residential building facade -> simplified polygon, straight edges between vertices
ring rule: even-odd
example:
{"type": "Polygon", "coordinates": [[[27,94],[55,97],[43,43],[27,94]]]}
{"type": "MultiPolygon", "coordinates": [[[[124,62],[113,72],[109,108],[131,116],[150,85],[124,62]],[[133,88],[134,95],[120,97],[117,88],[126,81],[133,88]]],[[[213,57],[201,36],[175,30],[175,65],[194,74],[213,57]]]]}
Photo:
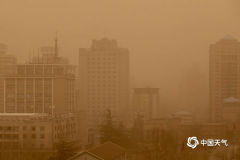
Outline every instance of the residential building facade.
{"type": "Polygon", "coordinates": [[[5,74],[7,71],[9,67],[10,66],[14,65],[18,62],[15,61],[17,61],[15,56],[13,55],[6,54],[7,52],[7,45],[3,44],[0,44],[0,113],[3,113],[4,111],[4,78],[5,74]]]}
{"type": "Polygon", "coordinates": [[[70,113],[75,111],[74,100],[74,86],[75,74],[73,65],[63,64],[19,64],[14,66],[5,76],[4,81],[4,113],[40,113],[61,114],[70,113]]]}
{"type": "Polygon", "coordinates": [[[210,45],[209,50],[209,121],[221,122],[221,104],[222,100],[231,97],[240,98],[240,83],[239,78],[240,74],[238,66],[240,62],[240,43],[236,39],[229,35],[214,43],[210,45]]]}
{"type": "MultiPolygon", "coordinates": [[[[233,128],[233,123],[237,126],[239,126],[240,124],[240,99],[239,99],[232,97],[228,97],[230,98],[223,99],[221,106],[222,116],[221,114],[222,122],[223,122],[227,124],[227,128],[228,130],[232,130],[233,128]]],[[[235,131],[236,129],[239,133],[239,127],[236,127],[235,131]]]]}
{"type": "Polygon", "coordinates": [[[57,116],[49,116],[49,114],[39,113],[4,113],[0,115],[0,159],[7,159],[26,160],[24,159],[33,160],[46,160],[52,155],[56,154],[57,151],[54,145],[56,144],[63,135],[66,138],[68,142],[80,145],[77,140],[76,133],[76,122],[73,114],[57,116]]]}
{"type": "Polygon", "coordinates": [[[155,88],[147,87],[145,88],[133,88],[134,91],[133,96],[133,108],[134,110],[138,110],[142,115],[143,113],[144,118],[147,119],[158,118],[159,109],[160,105],[160,101],[159,88],[155,88]]]}
{"type": "Polygon", "coordinates": [[[129,53],[128,49],[124,48],[118,48],[116,40],[111,40],[104,38],[100,40],[93,40],[91,48],[79,48],[79,75],[82,75],[79,78],[79,107],[82,109],[87,111],[87,118],[88,124],[93,125],[100,124],[104,119],[104,115],[107,109],[110,109],[113,116],[116,116],[115,122],[123,119],[124,110],[129,107],[129,53]]]}

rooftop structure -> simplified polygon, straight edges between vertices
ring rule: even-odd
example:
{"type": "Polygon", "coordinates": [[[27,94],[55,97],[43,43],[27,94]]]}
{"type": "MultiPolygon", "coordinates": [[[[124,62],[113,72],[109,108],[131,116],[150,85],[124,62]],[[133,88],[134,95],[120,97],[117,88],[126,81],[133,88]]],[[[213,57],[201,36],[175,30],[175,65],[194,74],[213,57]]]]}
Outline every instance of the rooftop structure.
{"type": "Polygon", "coordinates": [[[70,160],[82,160],[83,158],[91,160],[116,160],[120,159],[122,160],[126,160],[126,150],[115,144],[111,142],[108,142],[101,145],[91,149],[84,151],[81,153],[69,159],[70,160]]]}

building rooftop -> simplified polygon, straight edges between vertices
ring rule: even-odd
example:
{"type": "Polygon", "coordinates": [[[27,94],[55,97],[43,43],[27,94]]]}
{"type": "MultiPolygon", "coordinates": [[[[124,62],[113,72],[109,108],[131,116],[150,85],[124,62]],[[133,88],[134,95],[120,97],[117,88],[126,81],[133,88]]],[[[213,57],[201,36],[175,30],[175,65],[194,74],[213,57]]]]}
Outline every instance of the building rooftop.
{"type": "Polygon", "coordinates": [[[108,143],[105,143],[101,145],[94,148],[88,150],[88,152],[101,158],[105,160],[112,160],[117,157],[125,153],[126,151],[126,150],[115,144],[111,142],[106,142],[108,143]]]}
{"type": "Polygon", "coordinates": [[[97,159],[102,160],[113,160],[122,155],[127,152],[126,151],[126,150],[115,144],[111,142],[107,142],[101,145],[88,150],[86,150],[71,158],[68,160],[73,160],[85,153],[89,154],[97,159]]]}
{"type": "Polygon", "coordinates": [[[220,40],[238,40],[236,39],[230,35],[227,35],[220,40]]]}
{"type": "Polygon", "coordinates": [[[209,125],[224,125],[227,123],[201,123],[187,122],[182,122],[181,125],[206,125],[204,126],[209,125]]]}
{"type": "Polygon", "coordinates": [[[234,97],[230,97],[222,100],[224,101],[222,102],[227,103],[240,103],[240,100],[234,97]]]}
{"type": "Polygon", "coordinates": [[[0,113],[0,117],[3,116],[10,116],[8,117],[12,116],[16,117],[17,116],[46,116],[49,114],[43,113],[0,113]]]}

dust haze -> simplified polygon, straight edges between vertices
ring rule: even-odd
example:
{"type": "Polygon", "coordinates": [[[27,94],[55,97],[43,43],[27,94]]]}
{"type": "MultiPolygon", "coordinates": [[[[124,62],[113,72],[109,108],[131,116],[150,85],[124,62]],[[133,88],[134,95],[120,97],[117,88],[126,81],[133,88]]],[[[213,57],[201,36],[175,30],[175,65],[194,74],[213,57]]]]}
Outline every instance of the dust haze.
{"type": "MultiPolygon", "coordinates": [[[[92,39],[100,39],[104,37],[117,40],[120,47],[127,47],[130,52],[130,61],[131,87],[148,86],[161,88],[161,104],[179,109],[185,108],[187,104],[182,99],[182,87],[192,87],[186,84],[182,75],[184,70],[190,70],[195,67],[203,78],[202,85],[206,90],[208,86],[208,53],[209,45],[229,34],[238,39],[240,38],[240,23],[239,19],[240,13],[240,1],[236,0],[213,0],[209,1],[199,0],[183,0],[179,1],[163,0],[140,1],[134,0],[123,0],[119,1],[115,0],[90,0],[86,1],[78,0],[66,1],[62,0],[56,1],[50,0],[32,1],[28,0],[18,1],[12,1],[2,0],[0,6],[0,42],[8,45],[8,53],[16,55],[18,62],[25,63],[29,58],[29,53],[36,54],[39,47],[43,46],[54,45],[55,30],[58,32],[60,55],[68,58],[71,63],[78,65],[78,48],[82,47],[87,48],[91,45],[92,39]]],[[[207,109],[207,92],[203,92],[205,105],[207,109]]],[[[185,93],[185,98],[189,94],[185,93]]]]}

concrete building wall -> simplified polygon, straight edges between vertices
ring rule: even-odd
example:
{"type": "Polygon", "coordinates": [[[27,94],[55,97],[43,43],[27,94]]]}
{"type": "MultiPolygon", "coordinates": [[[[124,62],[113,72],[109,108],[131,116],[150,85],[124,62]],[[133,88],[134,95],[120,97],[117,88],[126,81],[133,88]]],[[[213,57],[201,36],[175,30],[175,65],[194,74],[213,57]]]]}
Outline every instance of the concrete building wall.
{"type": "Polygon", "coordinates": [[[88,123],[91,124],[98,124],[102,121],[104,113],[108,107],[113,115],[117,116],[117,120],[123,120],[124,112],[129,106],[129,51],[126,49],[118,48],[115,40],[111,41],[105,38],[98,41],[93,39],[92,47],[89,49],[79,49],[79,106],[87,111],[88,123]]]}
{"type": "Polygon", "coordinates": [[[143,113],[145,118],[147,119],[158,118],[159,114],[160,100],[159,89],[157,88],[153,88],[148,87],[144,88],[134,88],[133,99],[133,108],[134,110],[138,110],[142,113],[143,113]]]}
{"type": "Polygon", "coordinates": [[[240,97],[240,91],[239,78],[240,74],[238,64],[239,66],[240,60],[240,43],[234,38],[230,36],[227,36],[222,39],[214,44],[211,44],[209,48],[209,120],[214,121],[218,121],[218,123],[221,119],[221,110],[220,112],[221,104],[222,100],[231,96],[238,98],[240,97]]]}
{"type": "Polygon", "coordinates": [[[51,106],[55,106],[54,114],[59,114],[70,113],[75,111],[75,107],[74,100],[75,102],[74,89],[74,66],[66,65],[54,65],[29,64],[25,65],[17,65],[14,72],[8,73],[5,77],[5,83],[4,87],[5,91],[4,95],[5,97],[5,112],[10,113],[52,113],[51,106]]]}
{"type": "Polygon", "coordinates": [[[17,60],[15,56],[13,55],[6,54],[7,50],[7,45],[1,44],[0,45],[0,113],[3,113],[4,111],[4,77],[6,72],[8,71],[9,67],[9,66],[14,65],[17,63],[17,60]]]}
{"type": "Polygon", "coordinates": [[[67,83],[65,78],[56,78],[55,80],[54,78],[53,89],[54,87],[53,92],[54,97],[53,99],[54,105],[56,108],[54,111],[55,114],[62,114],[67,113],[67,110],[65,106],[67,106],[66,91],[66,85],[67,83]]]}

